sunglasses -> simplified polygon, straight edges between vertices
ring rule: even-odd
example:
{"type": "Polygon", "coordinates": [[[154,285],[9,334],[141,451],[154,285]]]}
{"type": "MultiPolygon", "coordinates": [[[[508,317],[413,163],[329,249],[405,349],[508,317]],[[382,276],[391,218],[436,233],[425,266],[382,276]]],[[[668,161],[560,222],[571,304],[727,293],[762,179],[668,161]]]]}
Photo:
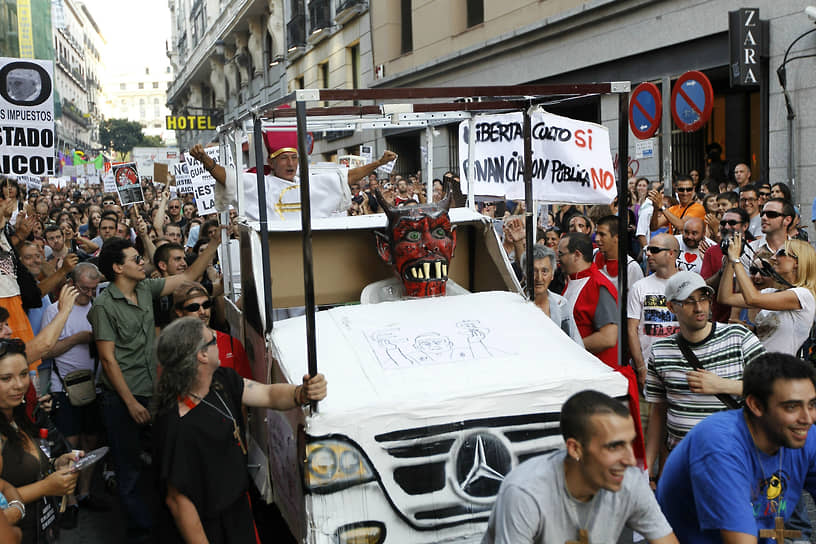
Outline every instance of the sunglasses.
{"type": "Polygon", "coordinates": [[[193,303],[182,307],[183,310],[187,312],[197,312],[200,308],[207,309],[211,308],[213,304],[212,300],[208,300],[202,303],[193,303]]]}
{"type": "Polygon", "coordinates": [[[676,187],[676,192],[680,193],[683,192],[693,192],[694,190],[694,188],[692,187],[688,188],[684,188],[678,187],[677,189],[676,187]]]}
{"type": "Polygon", "coordinates": [[[0,358],[8,354],[25,354],[25,344],[22,340],[14,338],[9,339],[0,339],[0,358]]]}
{"type": "Polygon", "coordinates": [[[203,351],[208,349],[208,348],[217,344],[217,336],[214,332],[212,338],[212,339],[201,347],[200,351],[203,351]]]}
{"type": "Polygon", "coordinates": [[[766,216],[771,219],[774,219],[780,217],[784,215],[783,213],[771,210],[763,210],[760,214],[760,216],[766,216]]]}
{"type": "Polygon", "coordinates": [[[654,246],[647,246],[646,251],[651,254],[658,254],[664,251],[672,251],[672,249],[670,248],[666,248],[654,246]]]}
{"type": "Polygon", "coordinates": [[[796,255],[787,253],[786,248],[782,248],[778,250],[774,256],[775,258],[784,257],[790,257],[795,259],[799,259],[796,255]]]}
{"type": "Polygon", "coordinates": [[[759,192],[759,196],[762,197],[768,197],[772,194],[769,192],[759,192]]]}
{"type": "Polygon", "coordinates": [[[711,301],[711,295],[704,295],[697,299],[689,298],[683,301],[674,301],[678,304],[682,306],[693,306],[699,304],[705,304],[711,301]]]}
{"type": "Polygon", "coordinates": [[[741,224],[744,222],[737,220],[721,220],[720,222],[720,226],[725,226],[727,225],[733,227],[739,224],[741,224]]]}

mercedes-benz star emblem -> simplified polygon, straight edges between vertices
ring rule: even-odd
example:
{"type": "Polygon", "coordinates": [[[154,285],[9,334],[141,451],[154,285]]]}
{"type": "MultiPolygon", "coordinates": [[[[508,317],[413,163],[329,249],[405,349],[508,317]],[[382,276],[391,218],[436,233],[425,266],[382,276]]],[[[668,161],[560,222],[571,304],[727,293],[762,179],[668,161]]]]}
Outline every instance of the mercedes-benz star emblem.
{"type": "Polygon", "coordinates": [[[494,497],[497,493],[501,483],[506,475],[510,470],[512,463],[510,453],[504,444],[495,436],[487,433],[479,433],[467,437],[457,452],[456,463],[456,476],[459,486],[464,493],[472,497],[481,498],[494,497]]]}

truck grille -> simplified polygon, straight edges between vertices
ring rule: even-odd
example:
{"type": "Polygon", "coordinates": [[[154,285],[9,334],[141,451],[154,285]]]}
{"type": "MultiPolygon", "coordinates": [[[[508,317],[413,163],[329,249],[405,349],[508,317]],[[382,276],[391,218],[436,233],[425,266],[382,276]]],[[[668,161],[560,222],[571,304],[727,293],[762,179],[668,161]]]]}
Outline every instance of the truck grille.
{"type": "Polygon", "coordinates": [[[486,521],[502,480],[511,469],[524,460],[557,448],[563,443],[558,422],[559,412],[467,420],[454,423],[400,430],[376,435],[374,438],[381,448],[372,459],[376,465],[394,467],[391,472],[379,470],[384,485],[393,503],[409,523],[418,529],[437,529],[458,524],[486,521]]]}

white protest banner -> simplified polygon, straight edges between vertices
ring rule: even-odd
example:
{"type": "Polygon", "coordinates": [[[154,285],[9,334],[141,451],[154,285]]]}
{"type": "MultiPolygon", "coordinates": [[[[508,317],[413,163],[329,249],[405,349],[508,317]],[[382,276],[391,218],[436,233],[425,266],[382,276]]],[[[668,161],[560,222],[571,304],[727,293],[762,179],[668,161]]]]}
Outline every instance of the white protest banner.
{"type": "Polygon", "coordinates": [[[373,161],[373,147],[369,145],[359,145],[359,154],[364,160],[364,164],[367,164],[373,161]]]}
{"type": "MultiPolygon", "coordinates": [[[[185,157],[188,166],[189,174],[192,180],[193,190],[199,215],[203,215],[210,214],[215,212],[214,191],[215,180],[209,172],[205,169],[203,164],[187,153],[185,157]]],[[[219,147],[209,147],[204,149],[209,157],[219,164],[219,147]]],[[[232,158],[228,156],[228,161],[232,158]]]]}
{"type": "Polygon", "coordinates": [[[18,178],[18,183],[26,185],[28,191],[33,189],[37,190],[41,190],[42,184],[41,180],[39,177],[31,175],[19,175],[18,178]]]}
{"type": "MultiPolygon", "coordinates": [[[[610,204],[617,194],[616,182],[610,149],[608,129],[602,125],[574,120],[538,110],[531,114],[533,158],[532,168],[533,200],[581,204],[610,204]]],[[[524,174],[522,112],[493,115],[478,115],[475,120],[474,178],[472,185],[466,178],[468,171],[468,122],[460,122],[459,133],[460,173],[464,191],[473,190],[475,195],[498,196],[512,200],[525,198],[523,175],[524,174]]]]}
{"type": "Polygon", "coordinates": [[[133,162],[112,165],[112,171],[117,191],[122,205],[126,205],[138,203],[144,201],[141,185],[136,163],[133,162]]]}
{"type": "Polygon", "coordinates": [[[55,170],[55,152],[53,62],[41,60],[8,58],[2,57],[0,61],[0,174],[12,174],[53,175],[55,170]]]}
{"type": "Polygon", "coordinates": [[[172,164],[172,172],[175,179],[175,189],[179,194],[186,193],[190,193],[194,192],[193,188],[192,179],[190,175],[188,163],[186,162],[181,162],[172,164]]]}
{"type": "Polygon", "coordinates": [[[391,173],[393,170],[398,159],[398,157],[393,160],[377,168],[377,171],[387,175],[391,173]]]}
{"type": "Polygon", "coordinates": [[[103,189],[105,193],[116,193],[116,183],[113,174],[113,172],[109,170],[102,178],[103,185],[103,189]]]}

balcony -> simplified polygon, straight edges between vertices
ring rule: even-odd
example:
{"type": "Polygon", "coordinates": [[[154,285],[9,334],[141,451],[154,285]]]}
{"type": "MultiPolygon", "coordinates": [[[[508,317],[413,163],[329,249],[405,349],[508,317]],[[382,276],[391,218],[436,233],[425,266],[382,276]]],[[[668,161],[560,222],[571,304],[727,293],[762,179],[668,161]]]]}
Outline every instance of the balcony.
{"type": "Polygon", "coordinates": [[[300,13],[294,16],[287,24],[287,48],[290,53],[295,51],[306,46],[306,35],[305,14],[300,13]]]}
{"type": "Polygon", "coordinates": [[[343,24],[360,14],[364,12],[368,9],[368,3],[364,0],[342,0],[337,3],[335,15],[335,22],[338,24],[343,24]]]}
{"type": "Polygon", "coordinates": [[[310,28],[310,34],[313,35],[326,29],[331,26],[331,9],[329,0],[310,0],[308,6],[309,10],[310,28]]]}
{"type": "Polygon", "coordinates": [[[62,115],[74,121],[83,128],[87,128],[90,123],[89,119],[85,117],[85,115],[71,100],[63,98],[62,103],[62,115]]]}

